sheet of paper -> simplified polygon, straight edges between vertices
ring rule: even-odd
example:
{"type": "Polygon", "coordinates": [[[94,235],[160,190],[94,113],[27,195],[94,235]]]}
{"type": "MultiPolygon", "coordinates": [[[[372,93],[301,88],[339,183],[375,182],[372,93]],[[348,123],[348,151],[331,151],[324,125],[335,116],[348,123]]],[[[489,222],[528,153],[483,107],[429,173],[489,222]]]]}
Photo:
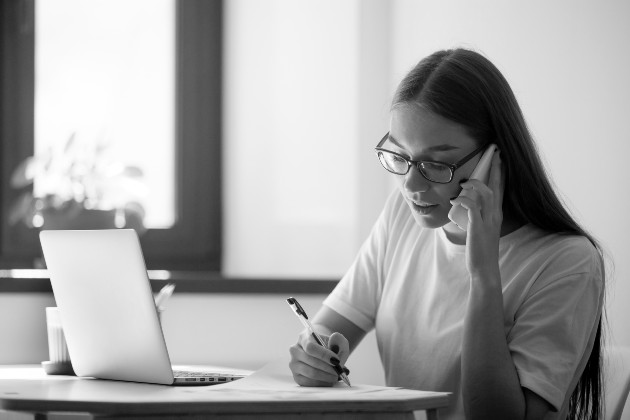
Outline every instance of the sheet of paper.
{"type": "Polygon", "coordinates": [[[415,398],[432,395],[437,393],[391,387],[371,385],[354,384],[350,387],[341,381],[330,387],[303,387],[296,384],[288,366],[288,359],[283,358],[269,363],[248,377],[229,383],[208,387],[198,392],[220,393],[221,398],[234,399],[242,399],[281,400],[313,400],[313,399],[346,401],[351,400],[373,400],[382,398],[393,399],[400,399],[415,398]]]}
{"type": "Polygon", "coordinates": [[[348,387],[345,383],[341,382],[336,383],[333,387],[303,387],[296,384],[293,378],[286,359],[279,359],[269,363],[262,368],[245,378],[223,385],[216,386],[214,390],[224,389],[245,390],[249,391],[254,390],[273,390],[275,393],[281,391],[302,394],[311,393],[324,394],[328,395],[342,393],[346,394],[353,393],[360,393],[383,389],[385,387],[380,386],[366,385],[355,385],[348,387]]]}

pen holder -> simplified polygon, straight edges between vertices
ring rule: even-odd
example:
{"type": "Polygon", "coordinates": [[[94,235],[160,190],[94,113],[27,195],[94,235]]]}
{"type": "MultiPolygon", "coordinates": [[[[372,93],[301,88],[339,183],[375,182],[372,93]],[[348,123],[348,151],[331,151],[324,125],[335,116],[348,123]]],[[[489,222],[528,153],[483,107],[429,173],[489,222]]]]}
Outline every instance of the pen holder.
{"type": "Polygon", "coordinates": [[[41,363],[46,373],[50,375],[74,375],[67,346],[58,308],[54,307],[46,307],[46,318],[48,342],[49,360],[41,363]]]}

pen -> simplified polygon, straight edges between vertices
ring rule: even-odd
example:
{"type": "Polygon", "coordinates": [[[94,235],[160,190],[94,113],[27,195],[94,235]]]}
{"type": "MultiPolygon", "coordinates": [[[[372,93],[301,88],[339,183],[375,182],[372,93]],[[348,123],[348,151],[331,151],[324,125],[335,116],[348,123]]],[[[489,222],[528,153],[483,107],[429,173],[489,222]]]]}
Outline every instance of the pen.
{"type": "Polygon", "coordinates": [[[173,292],[175,287],[175,283],[168,283],[167,285],[163,287],[155,298],[155,304],[158,309],[163,310],[164,308],[163,307],[165,303],[171,296],[173,292]]]}
{"type": "MultiPolygon", "coordinates": [[[[309,331],[318,344],[327,349],[328,349],[322,337],[316,332],[308,318],[308,317],[305,311],[296,299],[291,297],[286,300],[290,307],[291,307],[298,318],[302,323],[309,331]]],[[[351,385],[346,373],[344,371],[345,368],[339,364],[333,365],[334,369],[344,382],[349,386],[351,385]]]]}

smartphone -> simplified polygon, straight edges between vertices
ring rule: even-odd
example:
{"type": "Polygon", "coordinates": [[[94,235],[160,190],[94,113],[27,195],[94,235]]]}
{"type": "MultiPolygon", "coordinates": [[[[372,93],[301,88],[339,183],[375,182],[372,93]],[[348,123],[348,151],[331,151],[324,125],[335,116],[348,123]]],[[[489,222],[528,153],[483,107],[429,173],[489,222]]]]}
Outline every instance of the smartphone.
{"type": "MultiPolygon", "coordinates": [[[[496,144],[491,144],[484,152],[481,158],[472,173],[469,179],[476,179],[481,181],[486,185],[488,182],[489,174],[492,158],[497,148],[496,144]]],[[[457,225],[461,229],[466,231],[468,226],[468,214],[466,209],[457,203],[456,205],[453,205],[448,215],[449,219],[457,225]]]]}

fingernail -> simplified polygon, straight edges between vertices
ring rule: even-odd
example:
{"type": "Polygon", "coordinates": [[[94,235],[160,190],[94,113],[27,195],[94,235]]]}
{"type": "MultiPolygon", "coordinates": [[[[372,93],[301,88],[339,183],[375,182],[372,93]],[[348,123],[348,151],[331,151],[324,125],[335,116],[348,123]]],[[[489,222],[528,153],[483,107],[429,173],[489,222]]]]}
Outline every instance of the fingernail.
{"type": "Polygon", "coordinates": [[[330,348],[330,350],[334,352],[334,353],[338,353],[339,351],[339,346],[335,344],[333,344],[330,348]]]}
{"type": "Polygon", "coordinates": [[[331,356],[330,361],[333,365],[338,365],[340,364],[340,360],[334,357],[332,357],[331,356]]]}

